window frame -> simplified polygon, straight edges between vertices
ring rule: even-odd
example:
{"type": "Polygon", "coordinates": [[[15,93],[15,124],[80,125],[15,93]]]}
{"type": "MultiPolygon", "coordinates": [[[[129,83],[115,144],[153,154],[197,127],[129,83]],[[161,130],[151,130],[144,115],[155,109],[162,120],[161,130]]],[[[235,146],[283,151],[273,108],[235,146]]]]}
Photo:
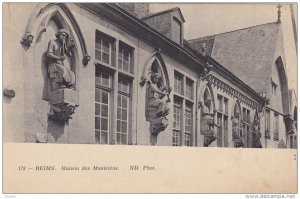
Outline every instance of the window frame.
{"type": "Polygon", "coordinates": [[[118,69],[126,72],[127,73],[133,74],[134,68],[134,48],[133,48],[129,45],[121,41],[119,41],[118,55],[117,62],[117,67],[118,69]],[[125,60],[124,59],[124,51],[125,51],[127,50],[129,54],[128,59],[128,70],[125,70],[124,67],[124,61],[127,61],[125,60]],[[121,58],[121,62],[122,66],[120,66],[120,60],[121,58]],[[122,55],[120,58],[120,50],[122,55]]]}
{"type": "MultiPolygon", "coordinates": [[[[134,75],[135,71],[134,66],[134,52],[135,48],[122,41],[117,38],[114,38],[96,29],[95,38],[95,52],[97,51],[100,43],[100,53],[102,49],[102,44],[103,40],[107,39],[110,43],[109,60],[109,64],[102,61],[102,53],[101,56],[101,60],[97,58],[95,62],[95,89],[99,89],[98,88],[109,91],[109,116],[108,123],[109,121],[108,140],[108,144],[124,144],[128,145],[133,143],[133,134],[132,130],[133,126],[131,118],[132,118],[133,110],[134,106],[132,103],[132,93],[134,82],[135,77],[134,75]],[[119,68],[119,51],[120,45],[130,47],[128,63],[129,70],[124,72],[123,68],[119,68]],[[97,80],[97,73],[105,73],[110,75],[110,79],[108,87],[103,86],[99,86],[99,79],[97,80]],[[123,126],[123,122],[127,123],[126,124],[126,130],[122,129],[125,124],[123,126]],[[126,99],[126,105],[123,106],[122,101],[126,99]],[[118,101],[119,97],[122,100],[120,105],[118,101]],[[126,134],[126,139],[121,137],[126,134]],[[122,117],[123,111],[126,116],[122,117]],[[98,81],[98,85],[97,86],[96,81],[98,81]],[[126,108],[126,111],[122,110],[126,108]],[[126,121],[123,119],[126,118],[126,121]]],[[[96,104],[95,106],[95,114],[96,112],[96,104]]],[[[95,142],[97,141],[95,135],[95,142]]],[[[103,81],[100,79],[100,83],[103,81]]]]}
{"type": "Polygon", "coordinates": [[[110,131],[111,119],[110,115],[111,109],[111,95],[112,89],[111,85],[112,79],[112,75],[108,73],[104,72],[100,72],[96,70],[95,73],[95,117],[95,142],[98,144],[109,144],[110,142],[110,131]],[[102,117],[102,105],[105,103],[101,102],[102,98],[102,92],[107,92],[108,99],[107,100],[107,117],[102,117]],[[102,129],[102,122],[101,124],[102,119],[107,119],[107,129],[106,131],[107,135],[107,139],[106,143],[101,143],[101,139],[102,129]],[[107,75],[109,78],[109,84],[108,86],[104,85],[101,84],[102,82],[102,78],[103,74],[107,75]],[[96,84],[96,78],[97,74],[101,74],[100,77],[101,80],[99,85],[97,82],[96,84]],[[97,116],[99,119],[99,129],[96,128],[97,124],[96,121],[97,116]],[[97,101],[97,90],[99,90],[100,94],[99,101],[97,101]],[[97,142],[96,134],[98,130],[99,132],[99,142],[97,142]],[[99,115],[96,114],[97,112],[96,106],[98,105],[100,109],[99,111],[99,115]]]}

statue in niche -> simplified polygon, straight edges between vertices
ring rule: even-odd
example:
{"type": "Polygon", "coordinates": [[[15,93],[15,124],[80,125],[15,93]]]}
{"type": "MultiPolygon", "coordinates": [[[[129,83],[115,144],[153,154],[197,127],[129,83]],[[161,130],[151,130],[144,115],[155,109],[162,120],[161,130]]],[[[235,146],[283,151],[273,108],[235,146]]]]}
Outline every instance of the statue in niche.
{"type": "Polygon", "coordinates": [[[211,106],[212,100],[210,96],[206,95],[205,96],[204,103],[202,107],[202,114],[201,125],[200,130],[202,135],[203,133],[204,137],[204,146],[207,147],[213,142],[217,139],[216,133],[214,129],[214,126],[220,127],[214,121],[215,112],[211,112],[211,106]]]}
{"type": "Polygon", "coordinates": [[[252,127],[253,139],[253,148],[262,148],[262,146],[260,141],[261,135],[260,130],[260,126],[259,119],[256,117],[255,116],[252,127]]]}
{"type": "Polygon", "coordinates": [[[71,70],[67,57],[73,58],[72,50],[75,46],[74,40],[71,39],[67,30],[63,29],[59,29],[55,35],[57,39],[53,40],[49,40],[48,47],[46,54],[46,61],[48,65],[48,70],[50,85],[50,94],[49,98],[50,104],[50,110],[48,114],[48,118],[57,121],[66,122],[73,117],[70,115],[74,114],[75,108],[78,106],[77,101],[78,101],[74,87],[75,83],[75,73],[71,70]]]}
{"type": "Polygon", "coordinates": [[[236,110],[233,117],[231,118],[232,122],[232,135],[234,143],[234,147],[237,148],[242,147],[244,146],[244,142],[243,138],[242,138],[240,133],[241,131],[240,114],[239,110],[236,110]]]}
{"type": "Polygon", "coordinates": [[[165,130],[168,125],[168,121],[166,117],[170,112],[170,110],[168,106],[168,102],[170,102],[169,94],[172,90],[166,85],[164,86],[163,78],[159,76],[159,74],[155,72],[151,72],[151,81],[147,82],[149,83],[148,88],[148,115],[150,119],[151,125],[151,130],[152,134],[158,134],[162,131],[165,130]]]}
{"type": "Polygon", "coordinates": [[[75,46],[74,40],[71,39],[68,32],[64,29],[59,29],[57,33],[55,34],[56,38],[55,40],[50,40],[48,44],[48,47],[46,55],[47,56],[48,70],[51,86],[51,90],[54,90],[64,88],[71,88],[72,90],[74,83],[75,85],[75,75],[68,64],[64,62],[67,55],[67,57],[71,57],[72,56],[72,52],[71,51],[75,46]]]}

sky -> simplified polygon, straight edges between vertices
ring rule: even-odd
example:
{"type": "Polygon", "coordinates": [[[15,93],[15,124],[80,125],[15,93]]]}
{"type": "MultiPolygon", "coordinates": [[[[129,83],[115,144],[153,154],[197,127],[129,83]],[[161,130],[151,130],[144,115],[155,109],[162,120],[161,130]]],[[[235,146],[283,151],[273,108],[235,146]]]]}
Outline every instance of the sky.
{"type": "MultiPolygon", "coordinates": [[[[185,4],[168,4],[151,4],[150,9],[151,12],[155,12],[175,7],[179,7],[185,19],[184,28],[184,38],[187,40],[225,32],[249,27],[266,23],[277,21],[277,10],[278,12],[277,4],[266,3],[262,4],[255,3],[251,4],[209,4],[201,3],[197,4],[193,3],[185,4]]],[[[289,88],[294,88],[297,92],[297,59],[294,36],[292,27],[291,12],[289,4],[282,4],[281,12],[281,16],[285,54],[286,65],[289,82],[289,88]]]]}

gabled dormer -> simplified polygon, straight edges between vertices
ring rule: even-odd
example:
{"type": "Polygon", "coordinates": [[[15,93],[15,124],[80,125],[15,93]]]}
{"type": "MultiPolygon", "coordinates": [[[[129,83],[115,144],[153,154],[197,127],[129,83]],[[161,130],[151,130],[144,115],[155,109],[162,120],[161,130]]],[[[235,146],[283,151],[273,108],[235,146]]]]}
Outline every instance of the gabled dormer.
{"type": "Polygon", "coordinates": [[[182,46],[183,44],[183,24],[185,21],[181,12],[179,8],[177,7],[175,8],[174,8],[151,14],[142,18],[143,21],[153,28],[159,32],[172,40],[178,44],[182,46]]]}

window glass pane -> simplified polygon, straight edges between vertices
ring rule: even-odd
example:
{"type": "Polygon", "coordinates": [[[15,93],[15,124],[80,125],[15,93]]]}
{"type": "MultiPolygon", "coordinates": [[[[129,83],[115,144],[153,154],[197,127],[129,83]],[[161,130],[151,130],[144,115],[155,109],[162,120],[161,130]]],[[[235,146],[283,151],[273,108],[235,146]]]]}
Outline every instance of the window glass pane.
{"type": "Polygon", "coordinates": [[[225,113],[228,114],[228,100],[229,99],[225,98],[224,99],[225,113]]]}
{"type": "Polygon", "coordinates": [[[118,107],[117,110],[117,119],[121,119],[121,108],[118,107]]]}
{"type": "Polygon", "coordinates": [[[95,91],[95,100],[96,102],[100,102],[100,95],[101,97],[100,89],[96,88],[95,91]]]}
{"type": "Polygon", "coordinates": [[[182,77],[176,74],[175,75],[175,83],[174,88],[175,92],[180,93],[178,94],[182,94],[182,77]]]}
{"type": "Polygon", "coordinates": [[[108,104],[108,92],[106,91],[102,91],[102,103],[107,104],[108,104]]]}
{"type": "Polygon", "coordinates": [[[110,87],[110,76],[108,74],[102,73],[101,77],[102,75],[102,81],[101,85],[106,87],[110,87]]]}
{"type": "Polygon", "coordinates": [[[104,117],[108,117],[108,106],[106,105],[102,105],[101,108],[101,116],[104,117]]]}
{"type": "Polygon", "coordinates": [[[218,110],[219,112],[223,112],[223,102],[222,104],[223,98],[220,96],[217,97],[218,103],[218,110]]]}
{"type": "Polygon", "coordinates": [[[97,50],[101,50],[101,40],[100,40],[95,43],[95,47],[97,50]]]}
{"type": "Polygon", "coordinates": [[[193,81],[188,79],[187,78],[186,85],[186,96],[190,99],[194,98],[193,97],[193,81]]]}
{"type": "Polygon", "coordinates": [[[132,73],[133,66],[133,62],[131,62],[132,57],[131,56],[133,52],[132,48],[131,48],[125,44],[121,43],[120,42],[119,49],[119,55],[118,62],[119,68],[127,72],[128,72],[132,73]]]}
{"type": "Polygon", "coordinates": [[[126,96],[122,96],[122,106],[123,108],[127,108],[127,97],[126,96]]]}
{"type": "Polygon", "coordinates": [[[104,118],[101,118],[101,130],[108,130],[108,120],[104,118]]]}
{"type": "Polygon", "coordinates": [[[102,48],[103,46],[103,51],[107,53],[108,55],[109,53],[109,45],[110,43],[107,39],[103,39],[102,44],[103,44],[102,48]]]}
{"type": "Polygon", "coordinates": [[[100,129],[100,118],[99,117],[95,117],[95,129],[100,129]]]}
{"type": "Polygon", "coordinates": [[[129,70],[129,62],[127,61],[123,61],[123,70],[127,72],[131,72],[129,70]]]}
{"type": "Polygon", "coordinates": [[[118,61],[118,68],[122,69],[122,59],[119,58],[118,61]]]}
{"type": "Polygon", "coordinates": [[[127,122],[127,109],[123,109],[122,112],[122,120],[126,120],[127,122]]]}
{"type": "Polygon", "coordinates": [[[100,143],[100,131],[95,131],[95,139],[96,143],[100,143]]]}
{"type": "Polygon", "coordinates": [[[101,52],[97,50],[95,50],[95,57],[96,59],[101,61],[102,59],[101,60],[102,55],[101,57],[101,52]]]}
{"type": "Polygon", "coordinates": [[[121,132],[121,121],[119,119],[117,122],[117,132],[121,132]]]}
{"type": "Polygon", "coordinates": [[[109,64],[109,54],[108,53],[104,53],[103,51],[102,56],[102,61],[105,63],[109,64]]]}
{"type": "Polygon", "coordinates": [[[117,101],[117,105],[121,107],[121,95],[118,95],[117,99],[118,97],[117,101]]]}
{"type": "Polygon", "coordinates": [[[129,82],[125,80],[123,80],[119,78],[118,87],[119,91],[121,91],[125,93],[128,93],[129,95],[129,82]]]}
{"type": "Polygon", "coordinates": [[[123,121],[125,122],[122,122],[121,131],[122,132],[126,133],[127,131],[127,121],[123,121]]]}
{"type": "Polygon", "coordinates": [[[95,113],[96,115],[100,115],[100,105],[96,103],[95,106],[95,113]]]}
{"type": "Polygon", "coordinates": [[[173,142],[172,141],[172,146],[179,146],[180,144],[180,133],[177,131],[173,130],[172,140],[173,142]]]}
{"type": "Polygon", "coordinates": [[[174,106],[173,119],[174,117],[173,124],[173,128],[178,129],[179,131],[180,127],[180,119],[181,115],[180,117],[181,112],[180,110],[181,108],[177,106],[174,106]]]}
{"type": "Polygon", "coordinates": [[[123,58],[125,61],[129,61],[130,52],[127,50],[122,51],[124,52],[123,57],[123,58]]]}
{"type": "Polygon", "coordinates": [[[96,74],[95,80],[95,84],[100,85],[101,85],[101,76],[100,76],[96,74]]]}
{"type": "Polygon", "coordinates": [[[102,130],[101,135],[101,144],[107,144],[108,142],[108,133],[107,132],[103,132],[102,130]]]}

